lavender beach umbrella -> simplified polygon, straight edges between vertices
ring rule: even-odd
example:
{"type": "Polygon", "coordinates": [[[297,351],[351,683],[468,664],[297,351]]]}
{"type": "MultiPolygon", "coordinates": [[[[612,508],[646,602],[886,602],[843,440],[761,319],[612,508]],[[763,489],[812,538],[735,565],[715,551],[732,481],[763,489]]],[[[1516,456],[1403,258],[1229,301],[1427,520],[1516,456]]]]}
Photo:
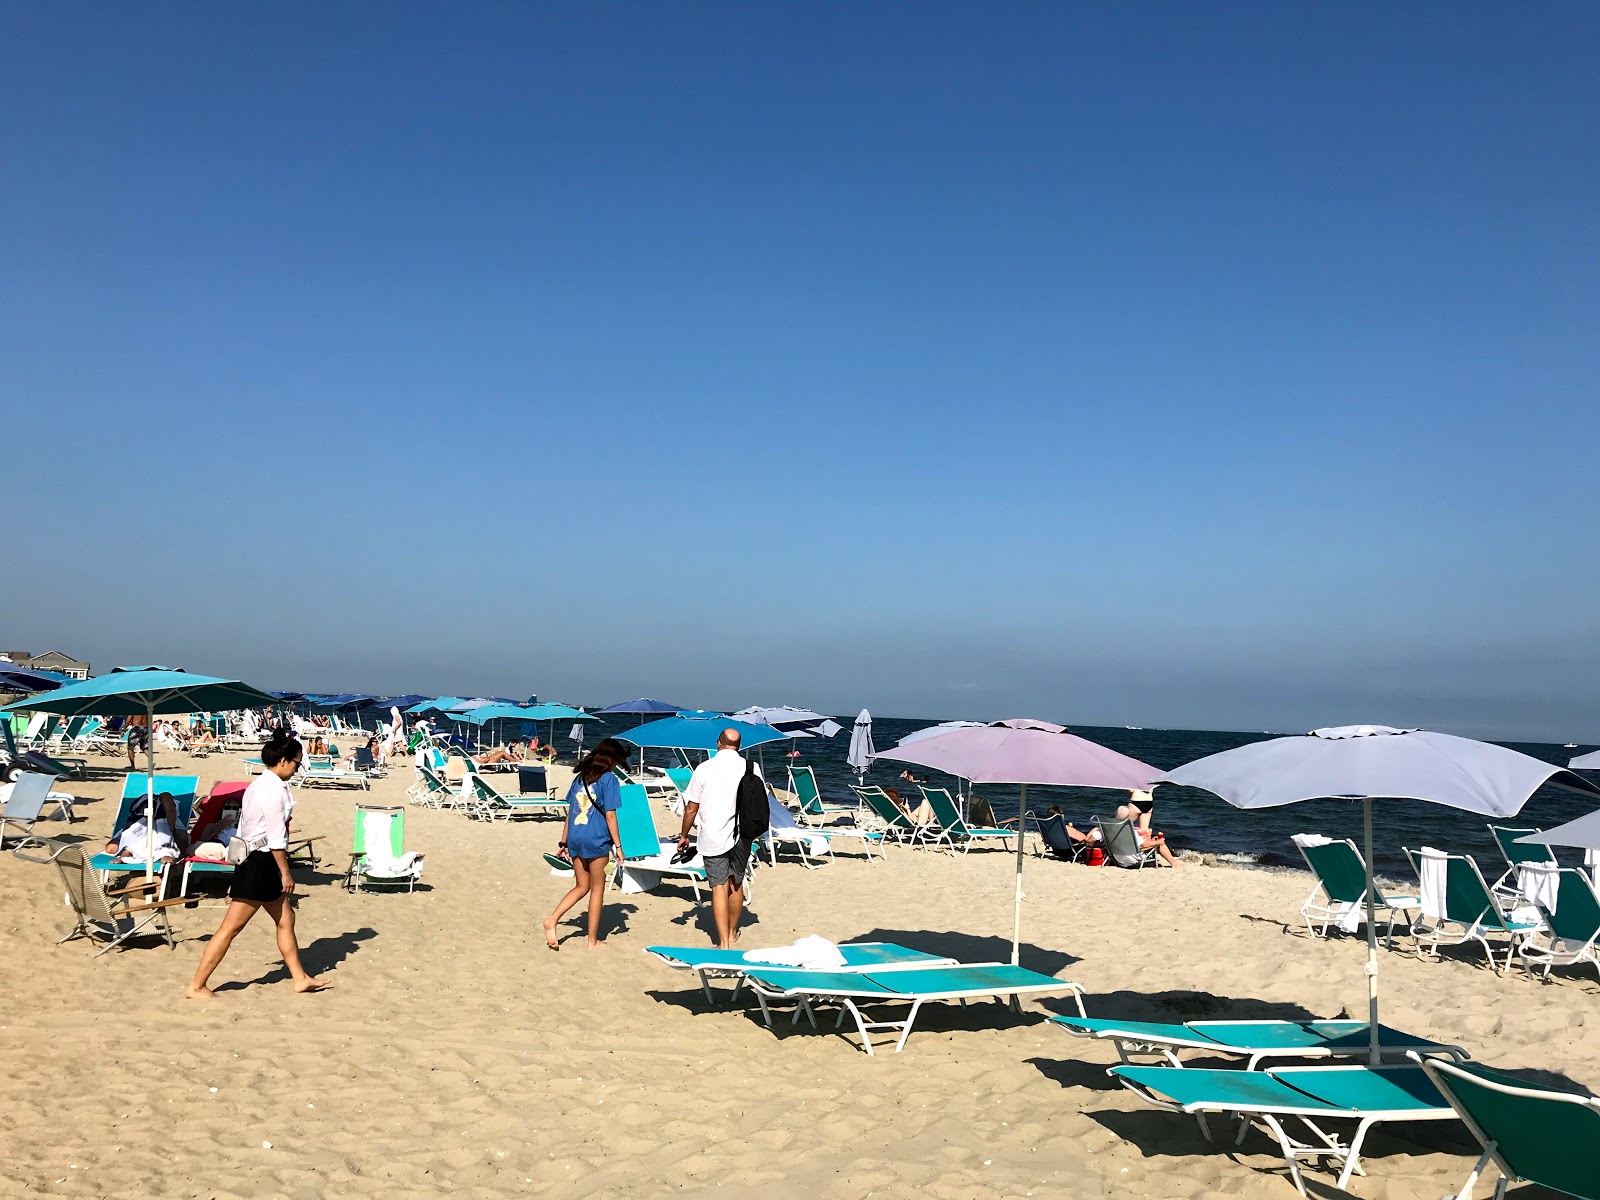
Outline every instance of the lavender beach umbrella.
{"type": "Polygon", "coordinates": [[[1012,964],[1019,965],[1027,785],[1039,785],[1105,788],[1130,791],[1147,789],[1161,774],[1156,768],[1071,733],[1063,727],[1025,718],[991,725],[958,728],[906,742],[874,756],[927,767],[981,783],[1020,785],[1012,964]]]}
{"type": "Polygon", "coordinates": [[[1308,734],[1253,743],[1196,760],[1163,775],[1160,781],[1211,791],[1238,809],[1275,807],[1317,798],[1356,799],[1363,801],[1370,1054],[1372,1066],[1379,1063],[1378,976],[1373,870],[1372,801],[1379,798],[1403,798],[1427,801],[1491,817],[1514,816],[1537,788],[1550,781],[1600,796],[1600,788],[1562,768],[1497,745],[1430,731],[1362,725],[1317,729],[1308,734]]]}

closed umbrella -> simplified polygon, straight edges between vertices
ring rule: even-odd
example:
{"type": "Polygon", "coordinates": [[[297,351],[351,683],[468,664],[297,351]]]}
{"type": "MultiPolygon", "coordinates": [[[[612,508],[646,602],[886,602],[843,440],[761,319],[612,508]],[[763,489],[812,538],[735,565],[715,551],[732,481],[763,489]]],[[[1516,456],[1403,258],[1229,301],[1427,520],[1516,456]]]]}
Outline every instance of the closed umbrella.
{"type": "Polygon", "coordinates": [[[1029,784],[1080,787],[1098,787],[1129,791],[1146,789],[1159,775],[1157,769],[1071,733],[1062,726],[1024,719],[983,726],[966,726],[913,740],[874,755],[943,771],[978,783],[1017,784],[1021,787],[1018,819],[1012,965],[1019,965],[1026,805],[1026,789],[1029,784]]]}
{"type": "Polygon", "coordinates": [[[872,719],[869,711],[864,707],[855,719],[847,760],[848,765],[857,772],[858,779],[864,778],[865,771],[870,767],[874,752],[872,737],[872,719]]]}
{"type": "Polygon", "coordinates": [[[1600,796],[1600,788],[1559,767],[1497,745],[1435,732],[1364,725],[1319,729],[1305,735],[1269,739],[1205,757],[1166,773],[1159,781],[1205,789],[1243,810],[1275,807],[1318,798],[1360,799],[1363,803],[1370,1055],[1373,1066],[1379,1062],[1378,975],[1373,873],[1372,800],[1394,798],[1423,800],[1491,817],[1508,817],[1519,811],[1530,795],[1548,780],[1600,796]]]}
{"type": "MultiPolygon", "coordinates": [[[[199,712],[217,712],[271,705],[272,696],[241,682],[193,674],[184,671],[153,668],[119,670],[107,675],[61,687],[51,693],[0,706],[0,713],[15,711],[42,711],[68,716],[121,716],[144,715],[147,722],[147,791],[146,818],[153,832],[154,818],[154,715],[199,712]]],[[[153,837],[146,836],[146,878],[153,877],[153,837]]]]}

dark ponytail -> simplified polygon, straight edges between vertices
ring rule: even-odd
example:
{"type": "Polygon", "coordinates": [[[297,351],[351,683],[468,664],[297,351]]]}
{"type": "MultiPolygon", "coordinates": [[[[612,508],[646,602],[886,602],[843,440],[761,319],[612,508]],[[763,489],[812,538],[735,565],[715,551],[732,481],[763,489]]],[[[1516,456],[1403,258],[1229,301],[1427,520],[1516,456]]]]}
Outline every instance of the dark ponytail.
{"type": "Polygon", "coordinates": [[[284,726],[276,730],[262,747],[261,760],[264,766],[270,770],[285,761],[299,761],[303,754],[302,747],[292,732],[284,726]]]}

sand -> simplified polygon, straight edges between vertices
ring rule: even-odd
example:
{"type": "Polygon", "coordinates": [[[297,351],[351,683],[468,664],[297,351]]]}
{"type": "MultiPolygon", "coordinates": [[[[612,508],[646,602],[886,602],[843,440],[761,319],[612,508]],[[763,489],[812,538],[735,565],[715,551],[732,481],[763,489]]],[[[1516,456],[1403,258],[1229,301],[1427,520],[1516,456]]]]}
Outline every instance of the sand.
{"type": "MultiPolygon", "coordinates": [[[[707,944],[710,908],[697,914],[684,888],[614,898],[604,948],[586,951],[574,913],[559,954],[544,948],[538,925],[565,887],[539,859],[559,838],[555,820],[489,824],[412,806],[407,841],[428,857],[418,892],[350,895],[340,886],[356,801],[399,803],[411,772],[403,767],[368,792],[300,789],[299,827],[328,834],[321,870],[300,872],[299,933],[306,964],[338,986],[322,996],[292,994],[264,917],[243,932],[215,978],[215,1002],[185,1002],[181,992],[222,910],[176,908],[177,950],[150,941],[95,959],[86,941],[55,945],[67,916],[52,869],[0,855],[0,1071],[0,1194],[87,1196],[628,1195],[753,1194],[784,1197],[1249,1196],[1294,1196],[1273,1143],[1253,1133],[1240,1149],[1208,1146],[1189,1117],[1150,1109],[1104,1075],[1111,1049],[1067,1037],[1043,1020],[1069,1000],[1026,1004],[1020,1017],[988,1004],[926,1010],[903,1053],[869,1057],[836,1033],[762,1026],[754,1009],[705,1004],[693,975],[671,971],[641,952],[649,944],[707,944]]],[[[1028,858],[1023,965],[1082,983],[1091,1015],[1163,1019],[1365,1014],[1362,941],[1312,939],[1294,927],[1306,877],[1222,868],[1099,870],[1028,858]]],[[[1009,956],[1013,859],[994,851],[961,858],[902,850],[875,864],[851,853],[816,871],[788,861],[759,873],[745,945],[782,944],[804,934],[893,940],[977,962],[1009,956]]],[[[1466,1046],[1482,1061],[1600,1087],[1600,989],[1591,973],[1548,984],[1490,973],[1472,951],[1435,963],[1394,951],[1381,958],[1386,1022],[1466,1046]]],[[[1373,1135],[1353,1191],[1363,1197],[1434,1199],[1457,1186],[1471,1164],[1464,1130],[1439,1123],[1373,1135]]],[[[81,821],[51,832],[98,840],[108,832],[122,781],[98,758],[98,782],[72,784],[81,821]]],[[[242,776],[236,753],[195,760],[163,751],[159,769],[200,774],[201,786],[242,776]]],[[[1316,1195],[1335,1195],[1330,1173],[1312,1171],[1316,1195]]]]}

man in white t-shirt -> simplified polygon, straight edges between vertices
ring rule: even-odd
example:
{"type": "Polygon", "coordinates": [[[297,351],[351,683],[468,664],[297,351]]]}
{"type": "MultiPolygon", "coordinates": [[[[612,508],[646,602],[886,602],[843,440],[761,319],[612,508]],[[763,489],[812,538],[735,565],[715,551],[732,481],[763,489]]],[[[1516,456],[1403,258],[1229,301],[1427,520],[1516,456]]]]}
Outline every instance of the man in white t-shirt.
{"type": "Polygon", "coordinates": [[[698,815],[700,826],[698,849],[705,863],[708,884],[711,888],[713,914],[720,948],[733,950],[742,913],[744,877],[749,867],[750,846],[737,837],[737,793],[748,764],[739,752],[741,739],[737,729],[727,728],[720,733],[715,754],[695,770],[688,786],[679,845],[680,852],[687,852],[690,832],[698,815]]]}

